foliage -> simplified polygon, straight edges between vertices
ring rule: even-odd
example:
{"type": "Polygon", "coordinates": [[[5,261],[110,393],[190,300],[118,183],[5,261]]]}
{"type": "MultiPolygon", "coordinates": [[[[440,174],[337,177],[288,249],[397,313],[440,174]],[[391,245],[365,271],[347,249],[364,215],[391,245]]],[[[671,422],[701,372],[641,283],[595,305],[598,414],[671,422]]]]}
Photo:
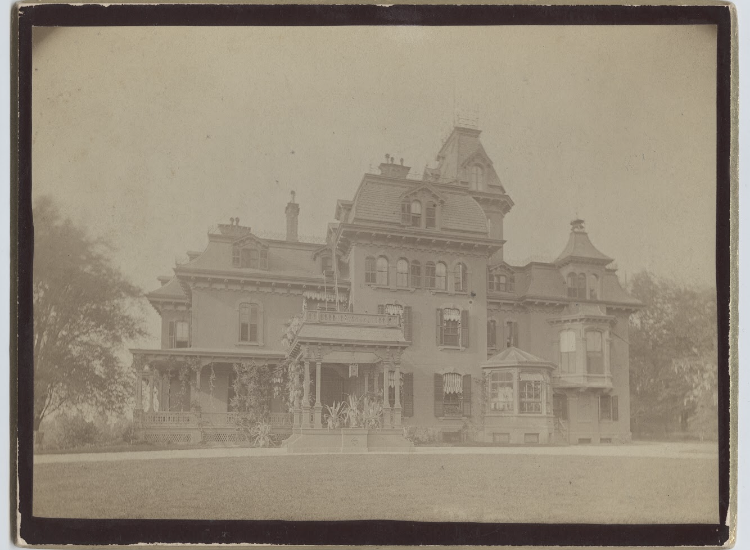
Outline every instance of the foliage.
{"type": "Polygon", "coordinates": [[[404,433],[405,437],[415,444],[422,444],[433,443],[441,441],[441,430],[438,428],[415,426],[405,427],[404,433]]]}
{"type": "Polygon", "coordinates": [[[100,432],[93,421],[85,419],[82,414],[78,413],[74,415],[63,415],[58,419],[59,431],[57,435],[57,446],[60,448],[69,448],[87,446],[96,444],[99,440],[100,432]]]}
{"type": "Polygon", "coordinates": [[[383,409],[383,405],[381,399],[370,394],[366,394],[360,397],[353,394],[349,394],[347,402],[343,404],[343,414],[346,420],[346,425],[351,428],[380,429],[382,425],[383,409]]]}
{"type": "Polygon", "coordinates": [[[45,417],[65,407],[92,406],[102,411],[115,412],[122,411],[132,394],[134,375],[132,368],[121,361],[119,355],[127,342],[145,335],[140,317],[135,314],[137,301],[142,295],[111,262],[112,248],[106,241],[89,237],[83,229],[64,219],[48,197],[42,197],[34,204],[34,259],[33,282],[34,322],[34,427],[36,431],[45,417]]]}
{"type": "Polygon", "coordinates": [[[634,432],[638,432],[638,426],[661,426],[665,432],[675,429],[686,431],[691,428],[691,419],[703,418],[711,421],[703,429],[715,434],[717,422],[717,308],[715,291],[707,288],[699,289],[681,286],[667,279],[659,278],[648,272],[642,272],[633,277],[630,292],[646,306],[631,317],[629,333],[631,397],[631,412],[634,432]]]}
{"type": "Polygon", "coordinates": [[[302,325],[303,319],[302,314],[296,314],[285,323],[282,329],[281,340],[285,350],[289,350],[295,338],[297,333],[302,325]]]}
{"type": "Polygon", "coordinates": [[[346,423],[347,416],[344,402],[334,402],[333,405],[326,405],[326,411],[325,420],[329,430],[342,427],[346,423]]]}
{"type": "Polygon", "coordinates": [[[233,411],[244,413],[254,421],[267,420],[270,410],[270,405],[274,390],[273,380],[275,368],[265,364],[258,365],[253,362],[243,362],[234,364],[235,377],[233,383],[234,396],[230,400],[230,406],[233,411]]]}
{"type": "Polygon", "coordinates": [[[250,438],[251,444],[255,447],[269,447],[273,444],[272,433],[272,428],[270,424],[266,422],[258,422],[250,429],[250,438]]]}

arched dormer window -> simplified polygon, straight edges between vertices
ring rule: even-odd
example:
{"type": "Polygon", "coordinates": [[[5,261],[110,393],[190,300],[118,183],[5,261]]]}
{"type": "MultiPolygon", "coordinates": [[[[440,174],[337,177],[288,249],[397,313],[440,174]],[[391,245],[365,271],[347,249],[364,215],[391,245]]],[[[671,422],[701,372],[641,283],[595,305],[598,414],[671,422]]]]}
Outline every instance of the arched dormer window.
{"type": "Polygon", "coordinates": [[[472,165],[470,169],[470,184],[472,189],[476,190],[480,190],[483,188],[484,180],[484,173],[483,168],[479,165],[472,165]]]}
{"type": "Polygon", "coordinates": [[[567,277],[567,293],[569,298],[575,298],[583,300],[587,299],[587,279],[584,273],[577,274],[575,273],[569,273],[567,277]]]}
{"type": "Polygon", "coordinates": [[[397,277],[396,284],[398,287],[405,288],[409,286],[409,263],[406,259],[402,258],[397,261],[397,277]]]}
{"type": "Polygon", "coordinates": [[[559,333],[560,368],[562,373],[572,373],[576,372],[576,334],[574,330],[564,330],[559,333]]]}
{"type": "Polygon", "coordinates": [[[410,205],[411,215],[411,226],[416,227],[421,227],[422,207],[421,203],[417,200],[413,200],[410,205]]]}
{"type": "Polygon", "coordinates": [[[454,272],[454,291],[459,292],[468,292],[468,271],[466,265],[462,263],[458,263],[455,267],[454,272]]]}
{"type": "Polygon", "coordinates": [[[259,343],[260,339],[260,316],[258,304],[248,303],[241,303],[239,309],[239,342],[244,343],[259,343]]]}
{"type": "Polygon", "coordinates": [[[385,256],[381,256],[377,258],[377,265],[376,284],[384,286],[388,286],[388,260],[385,256]]]}
{"type": "Polygon", "coordinates": [[[442,290],[447,290],[447,270],[446,265],[442,262],[436,263],[435,288],[442,290]]]}
{"type": "Polygon", "coordinates": [[[426,207],[425,224],[425,228],[430,229],[435,229],[437,226],[436,222],[437,218],[436,211],[437,213],[437,208],[436,204],[432,202],[428,202],[426,207]]]}
{"type": "Polygon", "coordinates": [[[414,288],[421,288],[421,266],[420,262],[416,261],[411,261],[411,286],[414,288]]]}
{"type": "Polygon", "coordinates": [[[434,262],[427,262],[425,265],[425,288],[431,289],[436,287],[436,266],[434,262]]]}
{"type": "Polygon", "coordinates": [[[365,284],[376,284],[376,259],[373,257],[366,257],[365,262],[365,284]]]}

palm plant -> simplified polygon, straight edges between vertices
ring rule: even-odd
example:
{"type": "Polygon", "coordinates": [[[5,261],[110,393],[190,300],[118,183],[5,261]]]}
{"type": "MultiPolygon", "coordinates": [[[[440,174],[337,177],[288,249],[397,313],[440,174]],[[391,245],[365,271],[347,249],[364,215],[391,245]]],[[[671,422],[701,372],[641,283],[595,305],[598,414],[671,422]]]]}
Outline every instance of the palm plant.
{"type": "Polygon", "coordinates": [[[353,393],[348,396],[348,401],[346,405],[346,415],[347,423],[350,428],[354,428],[359,426],[361,413],[360,410],[360,405],[361,399],[353,393]]]}
{"type": "Polygon", "coordinates": [[[345,423],[347,416],[346,410],[344,402],[334,402],[333,405],[326,405],[327,413],[325,417],[327,425],[329,430],[339,428],[345,423]]]}
{"type": "Polygon", "coordinates": [[[272,428],[269,423],[260,421],[250,429],[250,436],[253,446],[258,447],[270,447],[273,441],[271,432],[272,428]]]}

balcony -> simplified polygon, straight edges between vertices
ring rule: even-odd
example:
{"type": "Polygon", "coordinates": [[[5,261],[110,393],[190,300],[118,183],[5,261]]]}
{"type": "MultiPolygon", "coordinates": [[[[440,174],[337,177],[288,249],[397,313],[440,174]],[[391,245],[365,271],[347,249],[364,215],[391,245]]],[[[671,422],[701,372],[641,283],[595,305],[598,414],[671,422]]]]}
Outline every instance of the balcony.
{"type": "Polygon", "coordinates": [[[613,389],[612,377],[610,373],[600,374],[578,373],[562,373],[553,375],[553,386],[559,388],[601,389],[613,389]]]}
{"type": "Polygon", "coordinates": [[[321,324],[329,324],[361,326],[392,327],[400,327],[400,316],[396,315],[380,314],[362,314],[346,312],[331,312],[319,310],[309,310],[305,312],[304,323],[321,324]]]}

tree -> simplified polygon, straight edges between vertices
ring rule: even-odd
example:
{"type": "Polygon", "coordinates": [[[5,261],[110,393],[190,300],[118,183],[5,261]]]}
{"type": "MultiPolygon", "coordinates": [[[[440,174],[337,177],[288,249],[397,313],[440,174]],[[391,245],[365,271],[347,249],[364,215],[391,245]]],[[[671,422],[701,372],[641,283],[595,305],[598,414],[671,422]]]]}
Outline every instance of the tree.
{"type": "Polygon", "coordinates": [[[678,425],[683,432],[691,429],[692,420],[702,419],[703,424],[699,429],[716,431],[717,361],[717,309],[715,291],[711,289],[680,286],[670,280],[659,278],[648,272],[642,272],[633,277],[630,292],[646,306],[630,318],[630,355],[631,411],[635,424],[657,426],[666,431],[678,425]]]}
{"type": "Polygon", "coordinates": [[[34,204],[34,249],[33,297],[34,313],[34,431],[38,430],[43,419],[63,407],[88,405],[107,412],[121,412],[130,397],[135,377],[131,367],[120,360],[126,342],[145,335],[138,309],[141,292],[124,278],[123,274],[110,262],[111,246],[103,240],[90,238],[83,229],[74,225],[69,219],[64,219],[49,197],[41,197],[34,204]]]}

